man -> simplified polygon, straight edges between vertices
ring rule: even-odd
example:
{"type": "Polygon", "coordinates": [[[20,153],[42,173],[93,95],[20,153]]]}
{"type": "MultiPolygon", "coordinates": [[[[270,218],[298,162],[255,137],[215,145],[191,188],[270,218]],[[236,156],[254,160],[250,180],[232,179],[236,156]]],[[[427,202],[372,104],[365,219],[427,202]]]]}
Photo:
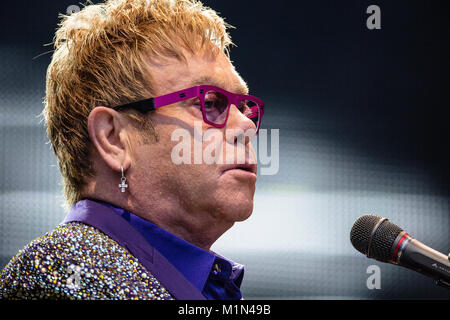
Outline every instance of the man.
{"type": "Polygon", "coordinates": [[[100,5],[88,5],[79,12],[64,18],[55,36],[55,50],[48,71],[44,114],[48,132],[64,181],[64,191],[69,211],[63,223],[54,230],[30,243],[11,260],[2,272],[0,297],[11,299],[47,298],[58,299],[242,299],[240,288],[244,272],[243,266],[210,251],[211,245],[236,222],[246,220],[252,214],[256,177],[255,154],[249,142],[259,128],[263,112],[263,101],[249,95],[246,84],[235,70],[228,57],[228,48],[231,43],[224,21],[212,10],[195,1],[146,0],[112,0],[100,5]],[[207,130],[215,130],[215,139],[202,138],[207,130]],[[182,141],[176,139],[173,132],[189,132],[182,141]],[[243,152],[243,161],[238,161],[239,150],[243,152]],[[175,161],[176,156],[182,156],[185,162],[175,161]],[[198,148],[199,138],[201,143],[199,158],[198,148]]]}

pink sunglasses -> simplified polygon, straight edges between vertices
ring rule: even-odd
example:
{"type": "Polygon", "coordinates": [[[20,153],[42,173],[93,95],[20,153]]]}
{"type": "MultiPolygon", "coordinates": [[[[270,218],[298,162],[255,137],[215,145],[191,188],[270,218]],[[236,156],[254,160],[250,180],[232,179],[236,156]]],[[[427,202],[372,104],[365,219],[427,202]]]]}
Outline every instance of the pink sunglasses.
{"type": "Polygon", "coordinates": [[[263,101],[256,97],[249,95],[235,94],[215,86],[207,85],[200,85],[161,96],[134,102],[112,108],[115,110],[121,110],[130,108],[145,113],[159,108],[168,105],[196,97],[199,99],[204,122],[212,126],[219,128],[223,128],[226,124],[228,119],[230,107],[233,104],[248,118],[254,123],[257,135],[259,130],[264,110],[264,105],[263,101]]]}

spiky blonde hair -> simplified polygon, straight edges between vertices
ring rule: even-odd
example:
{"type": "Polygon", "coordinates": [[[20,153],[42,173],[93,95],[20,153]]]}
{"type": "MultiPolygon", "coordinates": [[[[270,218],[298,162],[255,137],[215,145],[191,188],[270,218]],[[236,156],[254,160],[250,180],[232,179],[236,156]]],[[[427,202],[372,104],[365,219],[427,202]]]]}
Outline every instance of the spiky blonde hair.
{"type": "Polygon", "coordinates": [[[95,173],[89,156],[91,144],[87,127],[88,117],[92,109],[97,106],[115,106],[153,96],[153,83],[159,79],[153,79],[146,66],[152,57],[172,57],[186,61],[182,48],[194,53],[208,45],[219,49],[228,55],[228,48],[232,43],[226,28],[231,27],[213,10],[194,0],[109,0],[102,4],[89,4],[80,11],[71,15],[61,15],[62,19],[55,34],[52,60],[47,70],[45,106],[43,112],[47,128],[47,133],[57,158],[63,181],[66,210],[82,198],[80,192],[88,177],[94,177],[95,173]]]}

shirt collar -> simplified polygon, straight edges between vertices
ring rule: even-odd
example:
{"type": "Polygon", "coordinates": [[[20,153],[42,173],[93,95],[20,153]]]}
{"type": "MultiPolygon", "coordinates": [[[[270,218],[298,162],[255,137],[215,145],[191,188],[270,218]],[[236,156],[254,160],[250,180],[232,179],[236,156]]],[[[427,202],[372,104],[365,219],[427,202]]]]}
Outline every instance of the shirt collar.
{"type": "Polygon", "coordinates": [[[214,252],[204,250],[178,237],[158,226],[124,209],[120,208],[108,203],[99,201],[110,208],[125,219],[143,235],[149,243],[165,256],[167,260],[184,275],[186,279],[192,283],[198,290],[203,291],[205,285],[214,269],[215,265],[221,266],[221,271],[234,282],[236,286],[240,287],[243,278],[244,270],[244,266],[219,255],[214,252]]]}

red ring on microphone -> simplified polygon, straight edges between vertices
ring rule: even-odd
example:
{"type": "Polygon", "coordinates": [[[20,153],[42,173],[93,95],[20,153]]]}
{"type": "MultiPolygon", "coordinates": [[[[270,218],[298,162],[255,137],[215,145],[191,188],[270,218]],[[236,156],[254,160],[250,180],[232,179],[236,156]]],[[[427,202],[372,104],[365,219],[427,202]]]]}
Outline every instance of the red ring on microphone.
{"type": "Polygon", "coordinates": [[[396,256],[400,247],[402,242],[403,242],[405,238],[409,236],[407,233],[405,233],[398,242],[395,249],[393,254],[392,261],[396,262],[396,256]]]}

